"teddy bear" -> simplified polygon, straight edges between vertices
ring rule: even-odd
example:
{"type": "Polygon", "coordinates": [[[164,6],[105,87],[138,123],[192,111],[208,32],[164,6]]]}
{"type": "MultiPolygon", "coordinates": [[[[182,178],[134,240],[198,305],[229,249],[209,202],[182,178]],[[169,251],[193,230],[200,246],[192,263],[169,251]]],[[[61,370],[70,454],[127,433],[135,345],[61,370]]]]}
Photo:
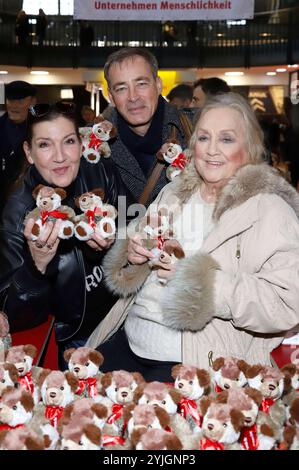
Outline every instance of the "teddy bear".
{"type": "Polygon", "coordinates": [[[83,214],[77,215],[74,220],[75,224],[75,228],[74,229],[76,238],[82,241],[89,240],[94,232],[98,233],[104,239],[112,236],[115,234],[116,230],[115,220],[117,216],[117,211],[112,205],[103,203],[104,196],[104,192],[100,187],[91,191],[87,192],[76,198],[75,202],[76,206],[80,208],[83,214]]]}
{"type": "Polygon", "coordinates": [[[41,370],[41,368],[32,365],[35,357],[37,353],[37,349],[34,345],[29,344],[25,345],[14,346],[9,349],[6,354],[6,363],[13,364],[17,369],[19,378],[18,379],[20,386],[28,391],[32,394],[35,403],[38,403],[39,399],[40,399],[39,392],[37,385],[37,377],[41,370]]]}
{"type": "MultiPolygon", "coordinates": [[[[115,432],[122,437],[127,424],[124,419],[123,413],[124,409],[124,405],[126,405],[133,402],[134,394],[135,389],[140,385],[146,383],[140,373],[136,372],[131,373],[123,370],[119,370],[117,371],[109,372],[102,375],[101,379],[102,391],[102,395],[108,399],[108,400],[102,402],[108,406],[110,400],[111,413],[107,420],[107,424],[111,426],[111,432],[113,436],[115,432]]],[[[110,434],[109,430],[106,434],[110,434]]]]}
{"type": "Polygon", "coordinates": [[[134,394],[134,401],[139,404],[145,404],[153,406],[159,406],[169,414],[170,418],[170,429],[181,441],[184,449],[189,450],[195,449],[198,443],[198,434],[196,431],[192,432],[187,422],[178,412],[178,405],[183,398],[180,392],[173,387],[157,381],[155,381],[148,383],[139,385],[134,394]]]}
{"type": "Polygon", "coordinates": [[[90,420],[86,417],[78,415],[74,415],[68,423],[63,424],[61,431],[61,437],[60,450],[102,450],[102,434],[100,429],[90,420]]]}
{"type": "Polygon", "coordinates": [[[247,379],[245,375],[248,365],[245,361],[232,357],[218,357],[217,359],[211,362],[211,370],[212,378],[214,385],[215,392],[220,392],[224,390],[227,390],[233,387],[244,387],[247,383],[247,379]]]}
{"type": "Polygon", "coordinates": [[[103,364],[104,359],[101,353],[93,349],[86,347],[80,347],[76,349],[72,348],[64,351],[64,358],[68,364],[69,369],[77,378],[79,382],[79,386],[75,393],[80,396],[95,398],[99,393],[99,388],[101,388],[99,368],[103,364]]]}
{"type": "Polygon", "coordinates": [[[182,444],[176,435],[171,432],[168,432],[162,429],[149,429],[145,431],[143,430],[135,433],[133,440],[133,444],[136,450],[154,451],[159,450],[172,450],[170,451],[178,450],[182,450],[183,447],[182,444]]]}
{"type": "Polygon", "coordinates": [[[24,225],[30,219],[34,219],[35,222],[31,231],[31,240],[35,241],[44,232],[47,221],[51,221],[55,222],[58,218],[62,220],[61,226],[59,230],[58,237],[61,239],[67,239],[73,236],[74,230],[74,225],[72,220],[75,216],[74,210],[68,206],[61,205],[61,201],[66,198],[66,193],[64,189],[60,188],[54,188],[40,184],[33,190],[32,194],[36,202],[37,207],[28,213],[25,218],[24,225]]]}
{"type": "Polygon", "coordinates": [[[43,439],[35,432],[30,428],[25,425],[24,426],[9,430],[3,431],[0,434],[0,450],[8,450],[10,451],[17,450],[21,451],[26,450],[45,450],[45,444],[43,439]]]}
{"type": "Polygon", "coordinates": [[[35,406],[35,413],[38,419],[45,416],[52,426],[56,428],[59,420],[61,417],[65,407],[75,399],[75,392],[78,388],[78,380],[74,374],[70,372],[52,371],[49,369],[43,369],[39,375],[37,382],[39,386],[42,402],[35,406]]]}
{"type": "Polygon", "coordinates": [[[200,408],[203,416],[202,429],[202,433],[199,444],[200,450],[241,450],[241,446],[237,443],[244,423],[244,416],[240,410],[233,407],[226,403],[220,403],[211,397],[204,396],[200,402],[200,408]]]}
{"type": "Polygon", "coordinates": [[[4,363],[4,351],[8,350],[11,346],[12,342],[11,340],[11,336],[9,333],[9,324],[7,316],[3,311],[0,311],[0,361],[4,363]]]}
{"type": "Polygon", "coordinates": [[[101,118],[102,119],[91,128],[89,127],[80,128],[79,130],[81,137],[82,141],[82,145],[83,157],[90,163],[97,164],[101,157],[109,158],[111,154],[111,150],[108,141],[113,138],[117,136],[117,131],[111,122],[101,118]]]}
{"type": "Polygon", "coordinates": [[[153,428],[154,429],[162,429],[170,431],[170,417],[166,411],[159,406],[154,406],[145,404],[139,405],[132,403],[124,407],[124,419],[127,423],[126,433],[130,440],[135,432],[141,429],[145,430],[153,428]]]}
{"type": "Polygon", "coordinates": [[[181,364],[177,364],[172,369],[171,374],[175,381],[174,386],[182,395],[183,397],[178,405],[178,411],[187,421],[192,431],[196,428],[197,432],[200,430],[202,422],[202,417],[199,411],[199,400],[204,394],[208,394],[210,390],[211,379],[209,374],[206,370],[195,368],[197,367],[181,364]]]}
{"type": "Polygon", "coordinates": [[[191,155],[190,151],[187,149],[183,152],[182,148],[176,140],[174,139],[164,143],[161,148],[157,153],[157,157],[158,161],[169,164],[166,173],[167,178],[171,181],[183,171],[190,161],[191,155]]]}
{"type": "Polygon", "coordinates": [[[26,390],[22,388],[17,389],[13,389],[7,388],[3,393],[1,398],[0,405],[0,431],[17,427],[19,427],[27,423],[31,420],[33,413],[34,403],[32,395],[26,390]]]}
{"type": "Polygon", "coordinates": [[[97,403],[91,398],[80,398],[75,400],[69,404],[64,408],[63,413],[58,425],[58,430],[61,425],[68,423],[74,416],[80,416],[88,419],[92,421],[101,431],[104,427],[109,414],[110,409],[103,404],[97,403]]]}
{"type": "Polygon", "coordinates": [[[232,408],[240,410],[244,416],[244,423],[239,440],[242,449],[247,450],[259,450],[259,449],[264,437],[263,432],[263,426],[258,435],[258,430],[257,421],[259,413],[259,408],[263,398],[262,394],[257,390],[247,386],[243,388],[235,387],[228,389],[228,391],[220,392],[216,398],[217,402],[228,403],[232,408]]]}
{"type": "Polygon", "coordinates": [[[2,395],[7,388],[8,387],[15,388],[19,388],[20,384],[19,383],[19,377],[17,368],[13,364],[5,363],[0,364],[0,400],[2,395]]]}
{"type": "Polygon", "coordinates": [[[285,381],[288,382],[289,378],[284,376],[284,375],[281,371],[269,366],[263,366],[258,364],[248,367],[246,374],[249,386],[258,390],[262,393],[263,399],[260,408],[260,412],[262,412],[269,416],[270,422],[269,426],[276,430],[278,430],[279,436],[276,436],[277,432],[274,432],[276,441],[280,440],[282,436],[282,432],[284,424],[287,418],[286,412],[286,408],[281,398],[283,396],[285,385],[285,381]]]}

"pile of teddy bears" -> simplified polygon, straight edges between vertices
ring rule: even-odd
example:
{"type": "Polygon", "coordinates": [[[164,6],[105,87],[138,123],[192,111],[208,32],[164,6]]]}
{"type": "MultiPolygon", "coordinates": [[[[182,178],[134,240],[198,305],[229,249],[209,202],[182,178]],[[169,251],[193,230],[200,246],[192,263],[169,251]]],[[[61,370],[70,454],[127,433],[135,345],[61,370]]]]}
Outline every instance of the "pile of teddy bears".
{"type": "Polygon", "coordinates": [[[299,365],[290,363],[279,370],[268,366],[248,364],[244,361],[231,357],[211,360],[210,370],[199,369],[191,365],[178,364],[172,368],[173,384],[167,384],[155,381],[147,383],[139,373],[131,373],[121,370],[103,374],[99,371],[104,359],[98,351],[85,347],[65,351],[65,358],[68,362],[69,368],[68,372],[54,371],[33,366],[36,349],[33,345],[11,346],[7,318],[4,313],[0,313],[0,349],[3,353],[0,364],[0,450],[126,450],[130,449],[145,450],[299,450],[299,365]]]}

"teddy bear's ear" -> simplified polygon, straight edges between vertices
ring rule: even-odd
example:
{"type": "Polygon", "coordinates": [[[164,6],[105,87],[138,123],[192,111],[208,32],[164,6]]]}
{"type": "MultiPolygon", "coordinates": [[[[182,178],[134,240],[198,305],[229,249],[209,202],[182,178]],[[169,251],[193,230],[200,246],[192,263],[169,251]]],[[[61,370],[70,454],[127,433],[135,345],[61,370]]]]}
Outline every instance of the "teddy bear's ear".
{"type": "Polygon", "coordinates": [[[176,405],[181,401],[182,397],[181,393],[177,390],[173,388],[169,388],[168,392],[172,399],[176,405]]]}
{"type": "Polygon", "coordinates": [[[169,433],[166,434],[170,434],[169,435],[167,435],[167,443],[166,441],[167,450],[182,450],[183,448],[182,444],[178,437],[173,434],[169,433]]]}
{"type": "Polygon", "coordinates": [[[114,126],[113,126],[110,132],[110,139],[112,139],[116,137],[118,132],[117,131],[116,127],[114,126]]]}
{"type": "Polygon", "coordinates": [[[34,438],[30,436],[28,436],[25,440],[25,445],[28,451],[29,450],[44,450],[44,446],[42,442],[41,442],[37,439],[34,438]]]}
{"type": "Polygon", "coordinates": [[[79,383],[77,378],[74,374],[70,372],[66,372],[65,375],[65,377],[68,383],[71,388],[71,391],[74,392],[77,390],[78,386],[79,383]]]}
{"type": "Polygon", "coordinates": [[[29,345],[25,345],[23,349],[24,349],[25,354],[31,357],[32,357],[32,359],[36,356],[37,352],[37,348],[33,345],[31,344],[27,344],[29,345]]]}
{"type": "Polygon", "coordinates": [[[94,350],[91,350],[89,353],[89,358],[93,363],[99,367],[103,364],[104,360],[104,358],[102,354],[98,351],[94,350]]]}
{"type": "Polygon", "coordinates": [[[61,200],[65,199],[67,195],[66,191],[62,188],[56,188],[54,189],[55,193],[57,193],[61,198],[61,200]]]}
{"type": "Polygon", "coordinates": [[[263,398],[263,397],[262,393],[258,390],[247,386],[248,387],[244,388],[245,393],[259,406],[261,405],[263,398]]]}
{"type": "Polygon", "coordinates": [[[131,442],[134,447],[139,443],[142,436],[147,430],[144,428],[140,428],[138,429],[134,429],[131,435],[131,442]]]}
{"type": "Polygon", "coordinates": [[[80,208],[80,198],[83,196],[81,195],[76,197],[74,202],[76,207],[79,208],[80,208]]]}
{"type": "Polygon", "coordinates": [[[244,415],[243,414],[240,410],[236,409],[232,409],[230,412],[231,420],[233,426],[236,431],[239,432],[244,425],[245,419],[244,415]]]}
{"type": "Polygon", "coordinates": [[[26,390],[22,390],[21,398],[20,401],[26,412],[30,412],[32,411],[34,407],[34,403],[33,396],[26,390]]]}
{"type": "Polygon", "coordinates": [[[176,364],[176,365],[172,367],[171,372],[172,377],[175,379],[176,379],[179,374],[180,370],[182,366],[182,364],[176,364]]]}
{"type": "Polygon", "coordinates": [[[133,372],[132,375],[134,379],[137,384],[138,385],[144,383],[145,383],[145,381],[142,375],[138,372],[133,372]]]}
{"type": "Polygon", "coordinates": [[[92,189],[92,193],[99,197],[103,200],[104,199],[105,193],[103,189],[101,188],[97,188],[93,190],[92,189]]]}
{"type": "Polygon", "coordinates": [[[103,374],[100,379],[102,387],[103,387],[103,394],[104,392],[106,396],[106,389],[111,385],[113,377],[111,372],[109,372],[104,374],[103,374]]]}
{"type": "Polygon", "coordinates": [[[74,348],[70,348],[66,350],[65,350],[63,354],[63,356],[66,362],[69,362],[70,359],[72,354],[74,353],[76,349],[74,348]]]}
{"type": "Polygon", "coordinates": [[[238,360],[237,363],[238,368],[245,374],[246,374],[246,372],[249,366],[249,364],[243,360],[238,360]]]}
{"type": "Polygon", "coordinates": [[[125,406],[123,410],[123,418],[125,422],[128,422],[131,417],[132,417],[133,413],[132,413],[137,404],[134,403],[130,403],[130,404],[125,406]]]}
{"type": "Polygon", "coordinates": [[[197,371],[197,375],[199,383],[201,387],[206,388],[210,386],[211,381],[210,374],[204,369],[198,369],[197,371]]]}
{"type": "Polygon", "coordinates": [[[91,409],[97,417],[97,418],[101,419],[105,419],[108,418],[108,409],[105,405],[98,403],[96,403],[92,405],[91,409]]]}
{"type": "Polygon", "coordinates": [[[224,366],[224,358],[222,357],[217,358],[214,362],[213,360],[212,367],[215,372],[216,371],[217,371],[224,366]]]}
{"type": "Polygon", "coordinates": [[[47,376],[51,373],[51,369],[43,369],[38,376],[37,380],[37,384],[40,388],[41,387],[43,383],[47,376]]]}
{"type": "Polygon", "coordinates": [[[38,194],[40,190],[45,186],[41,184],[37,185],[39,186],[36,186],[32,192],[32,195],[34,199],[37,199],[38,194]]]}
{"type": "Polygon", "coordinates": [[[159,150],[156,155],[158,161],[162,163],[166,163],[165,162],[162,151],[160,150],[159,150]]]}
{"type": "Polygon", "coordinates": [[[162,408],[158,406],[155,409],[156,416],[157,416],[160,422],[160,424],[163,429],[170,424],[170,416],[167,412],[167,411],[162,408]]]}
{"type": "Polygon", "coordinates": [[[246,378],[253,378],[257,376],[262,371],[263,367],[262,365],[258,364],[256,365],[248,366],[245,373],[246,378]]]}
{"type": "Polygon", "coordinates": [[[203,416],[207,413],[209,407],[212,401],[210,397],[204,396],[200,401],[200,402],[199,406],[203,416]]]}

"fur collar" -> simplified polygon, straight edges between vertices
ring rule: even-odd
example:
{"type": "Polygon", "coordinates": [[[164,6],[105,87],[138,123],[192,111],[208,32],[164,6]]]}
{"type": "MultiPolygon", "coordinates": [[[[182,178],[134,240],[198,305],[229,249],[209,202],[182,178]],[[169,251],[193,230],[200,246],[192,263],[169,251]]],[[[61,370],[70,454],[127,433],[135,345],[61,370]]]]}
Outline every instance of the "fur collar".
{"type": "MultiPolygon", "coordinates": [[[[224,212],[240,205],[250,198],[261,193],[275,194],[285,200],[294,210],[299,218],[299,194],[275,169],[264,163],[261,164],[249,164],[242,167],[230,179],[221,191],[216,202],[213,216],[215,220],[219,220],[224,212]]],[[[196,170],[193,159],[188,167],[173,181],[174,186],[173,189],[176,196],[180,199],[181,203],[185,203],[190,198],[193,193],[199,189],[202,182],[196,170]]]]}

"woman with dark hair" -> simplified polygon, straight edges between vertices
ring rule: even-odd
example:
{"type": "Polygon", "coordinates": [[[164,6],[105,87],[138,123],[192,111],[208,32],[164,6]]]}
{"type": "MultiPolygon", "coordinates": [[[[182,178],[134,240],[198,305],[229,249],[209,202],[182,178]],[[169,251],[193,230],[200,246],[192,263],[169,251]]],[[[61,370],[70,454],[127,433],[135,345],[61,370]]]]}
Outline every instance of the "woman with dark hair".
{"type": "Polygon", "coordinates": [[[98,188],[103,188],[106,201],[117,207],[118,196],[124,193],[121,181],[114,165],[110,160],[102,160],[92,165],[81,157],[81,144],[73,105],[61,102],[54,105],[42,104],[30,107],[27,136],[24,147],[29,166],[16,189],[10,196],[4,209],[0,229],[0,306],[7,313],[12,330],[20,330],[37,325],[51,313],[55,316],[55,329],[59,355],[59,367],[65,368],[62,353],[66,348],[83,346],[87,338],[95,326],[104,317],[116,300],[114,296],[107,292],[103,282],[103,273],[101,265],[103,255],[113,242],[113,238],[103,239],[96,232],[88,242],[79,241],[74,237],[62,241],[57,237],[61,220],[47,222],[45,229],[35,242],[31,240],[31,232],[34,222],[32,218],[24,225],[25,216],[37,205],[32,193],[37,185],[42,184],[47,186],[64,188],[68,196],[62,203],[75,209],[75,198],[83,193],[98,188]]]}

